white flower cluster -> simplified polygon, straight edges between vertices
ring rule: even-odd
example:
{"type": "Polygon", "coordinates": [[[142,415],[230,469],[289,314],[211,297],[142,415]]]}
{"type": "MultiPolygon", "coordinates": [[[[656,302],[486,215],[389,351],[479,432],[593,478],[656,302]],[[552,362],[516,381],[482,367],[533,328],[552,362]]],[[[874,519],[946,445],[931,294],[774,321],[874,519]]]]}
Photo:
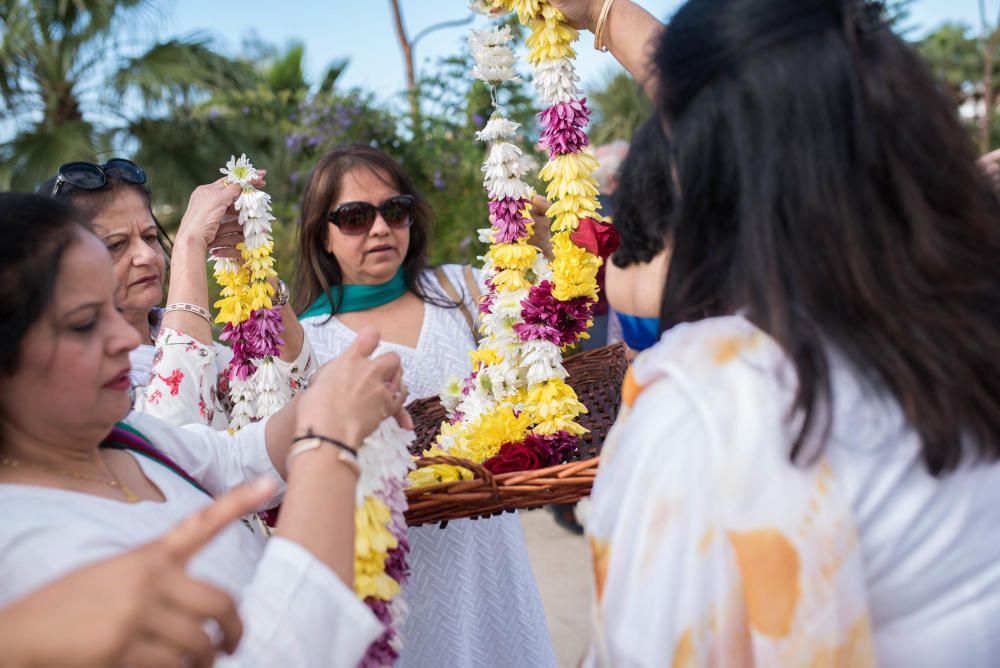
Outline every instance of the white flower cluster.
{"type": "Polygon", "coordinates": [[[231,412],[229,428],[235,432],[252,423],[255,417],[254,412],[255,407],[254,392],[250,379],[245,381],[233,376],[230,380],[230,396],[233,402],[233,408],[231,412]]]}
{"type": "Polygon", "coordinates": [[[259,362],[256,371],[250,379],[257,398],[256,417],[261,418],[270,416],[282,408],[291,398],[291,390],[287,382],[283,381],[273,358],[267,357],[259,362]]]}
{"type": "Polygon", "coordinates": [[[467,7],[472,11],[481,15],[490,16],[494,8],[493,3],[489,0],[470,0],[467,7]]]}
{"type": "Polygon", "coordinates": [[[358,462],[361,470],[361,474],[356,487],[356,500],[359,505],[363,503],[365,498],[387,488],[388,483],[402,481],[415,466],[406,446],[416,437],[414,433],[399,426],[395,418],[391,417],[382,421],[376,430],[366,438],[363,445],[358,451],[358,462]]]}
{"type": "Polygon", "coordinates": [[[578,86],[580,79],[575,70],[573,62],[567,58],[543,61],[535,65],[535,74],[533,83],[543,102],[546,107],[559,103],[571,102],[581,97],[582,93],[578,86]]]}
{"type": "Polygon", "coordinates": [[[523,154],[520,148],[511,143],[502,142],[494,144],[486,161],[481,169],[485,173],[484,186],[488,192],[491,199],[511,198],[516,199],[526,199],[532,196],[533,190],[523,179],[530,169],[530,165],[523,154]]]}
{"type": "Polygon", "coordinates": [[[494,84],[506,81],[521,81],[514,68],[517,58],[513,48],[509,46],[512,36],[509,26],[505,26],[482,30],[470,30],[469,43],[475,62],[472,72],[473,76],[489,84],[494,84]]]}
{"type": "Polygon", "coordinates": [[[484,128],[480,131],[476,131],[476,140],[483,142],[493,142],[503,139],[509,139],[515,137],[521,124],[503,117],[499,112],[494,112],[484,128]]]}

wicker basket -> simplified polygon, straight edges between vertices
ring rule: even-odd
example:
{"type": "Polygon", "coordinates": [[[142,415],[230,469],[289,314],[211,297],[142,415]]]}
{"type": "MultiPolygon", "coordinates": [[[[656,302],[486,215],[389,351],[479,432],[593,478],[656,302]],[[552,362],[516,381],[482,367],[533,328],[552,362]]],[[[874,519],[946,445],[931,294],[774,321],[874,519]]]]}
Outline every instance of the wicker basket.
{"type": "MultiPolygon", "coordinates": [[[[462,466],[474,472],[474,479],[407,490],[409,506],[406,516],[410,525],[448,521],[452,519],[485,517],[512,510],[534,508],[554,503],[570,503],[588,495],[596,472],[601,446],[617,415],[623,379],[628,363],[621,343],[568,357],[564,363],[569,375],[567,380],[589,412],[580,416],[579,423],[590,431],[582,438],[577,454],[567,463],[543,469],[494,475],[479,464],[453,457],[418,458],[417,466],[445,463],[462,466]]],[[[414,420],[417,436],[410,451],[417,457],[434,441],[446,412],[436,397],[415,400],[408,407],[414,420]]]]}

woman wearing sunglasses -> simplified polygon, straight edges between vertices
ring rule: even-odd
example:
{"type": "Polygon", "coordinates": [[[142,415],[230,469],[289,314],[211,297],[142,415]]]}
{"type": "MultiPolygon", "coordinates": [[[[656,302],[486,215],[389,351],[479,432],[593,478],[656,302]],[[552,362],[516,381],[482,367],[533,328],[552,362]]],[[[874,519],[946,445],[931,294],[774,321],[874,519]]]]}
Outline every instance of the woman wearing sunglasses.
{"type": "MultiPolygon", "coordinates": [[[[222,180],[196,188],[191,197],[170,252],[170,279],[166,308],[161,309],[167,257],[160,240],[166,236],[152,212],[146,173],[132,161],[116,158],[102,165],[77,161],[62,166],[56,176],[42,184],[37,192],[68,201],[92,221],[94,232],[105,244],[113,259],[116,282],[116,301],[127,321],[140,333],[141,345],[130,354],[136,408],[175,424],[204,423],[220,429],[228,426],[225,386],[231,351],[213,341],[206,266],[207,255],[241,258],[236,246],[244,238],[233,207],[241,189],[222,180]]],[[[311,351],[291,308],[284,306],[285,341],[278,367],[295,390],[310,371],[311,351]]],[[[279,281],[276,302],[287,304],[287,291],[279,281]]]]}
{"type": "MultiPolygon", "coordinates": [[[[426,267],[431,213],[407,177],[389,156],[366,145],[338,147],[319,160],[303,195],[295,304],[320,362],[337,357],[350,345],[361,327],[373,326],[382,334],[378,352],[393,352],[401,356],[405,385],[414,397],[435,395],[450,377],[463,377],[469,371],[469,353],[477,346],[473,328],[478,278],[454,265],[431,270],[426,267]]],[[[403,594],[409,611],[402,633],[406,640],[398,666],[526,667],[556,665],[537,588],[531,571],[517,514],[507,514],[489,519],[450,521],[444,530],[432,525],[409,530],[412,574],[403,594]]]]}

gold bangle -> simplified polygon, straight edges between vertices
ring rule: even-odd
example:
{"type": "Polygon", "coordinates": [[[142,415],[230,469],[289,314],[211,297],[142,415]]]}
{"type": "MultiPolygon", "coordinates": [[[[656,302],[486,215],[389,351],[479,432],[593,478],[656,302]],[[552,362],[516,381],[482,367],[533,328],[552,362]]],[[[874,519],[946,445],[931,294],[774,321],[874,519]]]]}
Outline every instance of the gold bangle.
{"type": "Polygon", "coordinates": [[[604,33],[607,20],[611,9],[615,0],[605,0],[596,26],[594,32],[594,48],[599,51],[607,53],[608,49],[604,42],[604,33]]]}

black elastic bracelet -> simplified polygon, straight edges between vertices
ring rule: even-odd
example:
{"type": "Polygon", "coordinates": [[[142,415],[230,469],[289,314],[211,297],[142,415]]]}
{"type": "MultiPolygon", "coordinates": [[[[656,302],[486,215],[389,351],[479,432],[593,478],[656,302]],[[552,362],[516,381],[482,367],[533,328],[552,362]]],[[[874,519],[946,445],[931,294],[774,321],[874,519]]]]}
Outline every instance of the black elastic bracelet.
{"type": "Polygon", "coordinates": [[[291,443],[293,444],[306,440],[315,439],[333,445],[342,450],[347,452],[356,457],[358,453],[358,450],[337,439],[316,434],[309,429],[306,434],[302,436],[294,437],[291,443]]]}

